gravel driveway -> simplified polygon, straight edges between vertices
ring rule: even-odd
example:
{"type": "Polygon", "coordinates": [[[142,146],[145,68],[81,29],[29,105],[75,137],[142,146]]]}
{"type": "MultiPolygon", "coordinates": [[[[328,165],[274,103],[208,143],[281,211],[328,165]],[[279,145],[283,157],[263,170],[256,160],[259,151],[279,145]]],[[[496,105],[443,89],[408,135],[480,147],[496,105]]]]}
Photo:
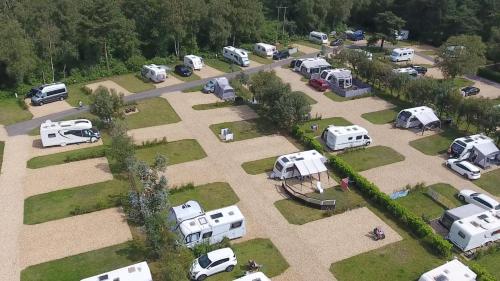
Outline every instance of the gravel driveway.
{"type": "Polygon", "coordinates": [[[90,90],[94,91],[100,86],[102,86],[111,90],[112,89],[114,89],[118,94],[121,93],[123,93],[125,97],[126,96],[133,94],[115,82],[110,80],[106,80],[98,82],[87,84],[85,87],[89,88],[90,90]]]}
{"type": "Polygon", "coordinates": [[[198,75],[201,79],[210,78],[223,75],[224,73],[214,68],[207,65],[204,65],[202,69],[200,70],[196,70],[194,73],[198,75]]]}
{"type": "Polygon", "coordinates": [[[60,112],[66,110],[74,108],[65,101],[66,100],[61,101],[57,101],[45,104],[41,106],[36,106],[32,105],[29,99],[26,99],[25,101],[28,107],[28,109],[32,114],[34,119],[35,118],[42,117],[53,113],[60,112]]]}

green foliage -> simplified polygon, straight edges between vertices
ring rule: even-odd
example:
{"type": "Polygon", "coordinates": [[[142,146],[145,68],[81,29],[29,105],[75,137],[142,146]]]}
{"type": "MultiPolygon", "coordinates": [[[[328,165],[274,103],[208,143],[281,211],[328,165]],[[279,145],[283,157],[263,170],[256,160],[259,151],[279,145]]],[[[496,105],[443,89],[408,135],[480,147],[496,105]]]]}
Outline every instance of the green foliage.
{"type": "Polygon", "coordinates": [[[496,71],[490,68],[486,67],[482,67],[478,69],[477,75],[490,80],[500,83],[500,71],[496,71]]]}
{"type": "Polygon", "coordinates": [[[114,118],[122,118],[123,116],[122,108],[124,104],[123,97],[123,93],[117,94],[114,89],[109,90],[103,86],[99,86],[94,92],[92,103],[90,106],[90,112],[95,115],[99,117],[104,123],[109,123],[114,118]]]}
{"type": "Polygon", "coordinates": [[[127,135],[127,129],[124,123],[120,122],[113,122],[111,130],[111,144],[109,150],[109,156],[115,160],[115,164],[117,169],[121,170],[125,170],[130,161],[134,156],[135,150],[135,146],[131,137],[127,135]]]}
{"type": "Polygon", "coordinates": [[[476,262],[469,262],[468,264],[469,268],[477,274],[478,281],[494,281],[497,279],[490,273],[489,273],[487,269],[486,269],[478,263],[476,262]]]}
{"type": "Polygon", "coordinates": [[[230,247],[230,240],[226,237],[224,237],[224,238],[221,242],[214,244],[211,245],[207,242],[196,245],[192,250],[195,257],[200,257],[200,256],[208,253],[209,252],[219,249],[230,247]]]}
{"type": "Polygon", "coordinates": [[[394,32],[400,30],[405,24],[405,20],[404,20],[396,15],[391,11],[386,11],[377,14],[374,19],[376,26],[377,31],[378,31],[377,35],[381,40],[381,49],[382,49],[385,41],[388,41],[396,45],[397,40],[396,40],[394,32]]]}
{"type": "Polygon", "coordinates": [[[462,35],[458,36],[452,36],[441,46],[436,61],[438,66],[442,71],[444,76],[454,78],[461,75],[470,74],[475,74],[480,66],[485,65],[485,57],[486,47],[479,36],[462,35]]]}
{"type": "Polygon", "coordinates": [[[324,151],[323,147],[319,141],[313,136],[310,135],[306,133],[304,129],[300,128],[300,126],[296,125],[292,128],[292,135],[298,140],[308,149],[313,149],[321,153],[325,152],[324,151]]]}

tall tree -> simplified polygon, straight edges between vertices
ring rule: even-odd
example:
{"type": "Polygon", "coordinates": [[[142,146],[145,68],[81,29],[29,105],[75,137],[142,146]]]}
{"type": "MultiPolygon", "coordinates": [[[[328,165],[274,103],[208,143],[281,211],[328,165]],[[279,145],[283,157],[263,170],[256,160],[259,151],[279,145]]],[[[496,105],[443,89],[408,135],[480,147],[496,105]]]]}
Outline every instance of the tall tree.
{"type": "Polygon", "coordinates": [[[90,113],[94,114],[100,118],[105,124],[110,124],[113,118],[121,119],[123,117],[123,113],[122,109],[124,105],[123,97],[123,93],[118,94],[114,89],[109,90],[103,86],[99,86],[93,93],[92,98],[92,102],[90,105],[90,113]]]}
{"type": "Polygon", "coordinates": [[[380,48],[383,49],[384,41],[388,41],[394,44],[396,44],[397,41],[395,36],[395,32],[400,30],[404,26],[406,22],[401,18],[396,15],[390,11],[385,11],[387,12],[378,13],[375,18],[375,22],[377,31],[377,36],[380,38],[381,42],[380,48]]]}
{"type": "Polygon", "coordinates": [[[460,35],[451,37],[440,47],[438,56],[436,60],[438,66],[442,71],[445,77],[452,78],[460,75],[471,74],[475,74],[479,66],[485,65],[485,55],[486,47],[479,36],[460,35]]]}
{"type": "Polygon", "coordinates": [[[232,24],[232,45],[236,45],[242,42],[249,42],[253,41],[257,38],[258,34],[264,20],[264,16],[262,8],[262,4],[260,1],[250,0],[231,0],[232,6],[231,10],[232,10],[231,20],[232,24]]]}
{"type": "Polygon", "coordinates": [[[204,39],[214,50],[218,51],[222,49],[227,44],[232,32],[231,18],[232,14],[231,1],[229,0],[212,0],[207,3],[208,14],[209,16],[205,17],[204,22],[202,29],[204,32],[201,34],[204,39]]]}

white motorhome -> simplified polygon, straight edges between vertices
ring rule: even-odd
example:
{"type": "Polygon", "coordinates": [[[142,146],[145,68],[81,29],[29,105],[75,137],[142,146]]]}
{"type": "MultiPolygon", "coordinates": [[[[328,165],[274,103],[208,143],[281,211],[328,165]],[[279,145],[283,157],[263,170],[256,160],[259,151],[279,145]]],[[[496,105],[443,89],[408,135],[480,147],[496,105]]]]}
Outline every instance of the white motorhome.
{"type": "Polygon", "coordinates": [[[393,73],[398,74],[406,74],[412,77],[417,77],[418,75],[418,71],[415,69],[411,67],[408,67],[404,68],[396,68],[392,70],[393,73]]]}
{"type": "Polygon", "coordinates": [[[456,259],[448,262],[432,270],[425,273],[420,277],[418,281],[476,281],[477,275],[468,267],[456,259]]]}
{"type": "Polygon", "coordinates": [[[244,236],[246,232],[245,219],[243,215],[237,206],[233,205],[228,207],[223,208],[206,212],[200,215],[184,220],[178,224],[175,230],[181,235],[183,242],[187,247],[191,248],[201,243],[205,243],[214,244],[222,241],[226,237],[230,239],[235,239],[244,236]]]}
{"type": "Polygon", "coordinates": [[[309,33],[309,40],[315,43],[322,44],[327,44],[328,42],[328,38],[327,34],[321,32],[313,31],[309,33]]]}
{"type": "Polygon", "coordinates": [[[343,149],[370,145],[372,142],[372,140],[368,133],[366,129],[357,125],[345,126],[339,126],[329,125],[323,132],[321,137],[325,142],[328,147],[332,150],[341,150],[343,149]]]}
{"type": "Polygon", "coordinates": [[[500,214],[496,211],[486,211],[454,222],[451,227],[450,231],[446,237],[450,241],[463,251],[465,252],[496,242],[500,237],[500,214]]]}
{"type": "Polygon", "coordinates": [[[273,178],[286,179],[300,176],[302,174],[301,171],[307,171],[311,174],[326,171],[326,168],[324,164],[327,160],[324,156],[315,150],[306,151],[285,155],[278,157],[274,165],[273,171],[270,177],[273,178]]]}
{"type": "Polygon", "coordinates": [[[144,65],[141,70],[141,75],[147,79],[157,83],[165,81],[167,77],[166,70],[165,68],[154,64],[149,64],[151,65],[144,65]]]}
{"type": "Polygon", "coordinates": [[[277,50],[276,46],[264,43],[256,43],[254,47],[254,50],[255,54],[256,54],[263,57],[272,57],[273,55],[277,50]]]}
{"type": "Polygon", "coordinates": [[[323,70],[320,74],[320,78],[340,88],[346,89],[352,87],[352,75],[351,70],[343,68],[335,68],[337,69],[333,69],[323,70]]]}
{"type": "Polygon", "coordinates": [[[40,125],[40,134],[43,147],[54,146],[63,146],[70,144],[88,142],[97,142],[100,138],[100,133],[96,129],[92,127],[92,123],[88,120],[84,119],[73,120],[54,122],[47,120],[40,125]]]}
{"type": "Polygon", "coordinates": [[[500,157],[500,152],[496,145],[494,140],[482,134],[473,135],[459,138],[455,139],[448,149],[448,153],[451,158],[456,158],[462,160],[468,160],[482,167],[487,167],[490,162],[498,162],[500,157]]]}
{"type": "Polygon", "coordinates": [[[236,48],[232,46],[227,46],[223,48],[223,56],[228,60],[229,60],[238,65],[245,67],[250,65],[250,63],[247,52],[241,49],[236,48]]]}
{"type": "Polygon", "coordinates": [[[390,56],[390,60],[394,62],[406,61],[410,61],[413,60],[414,54],[415,53],[414,49],[410,48],[394,48],[390,56]]]}
{"type": "Polygon", "coordinates": [[[203,67],[204,63],[203,58],[195,55],[185,55],[184,58],[184,65],[189,67],[194,70],[201,70],[203,67]]]}
{"type": "Polygon", "coordinates": [[[83,279],[80,281],[153,281],[151,273],[149,268],[147,262],[143,262],[135,264],[125,267],[121,268],[94,276],[83,279]]]}
{"type": "Polygon", "coordinates": [[[203,209],[197,201],[190,200],[185,203],[181,205],[172,207],[169,212],[168,220],[173,224],[173,230],[182,222],[186,220],[191,219],[204,214],[205,213],[203,209]]]}
{"type": "Polygon", "coordinates": [[[422,129],[429,126],[440,126],[440,121],[432,109],[426,106],[421,106],[419,107],[410,108],[402,110],[398,113],[396,119],[395,126],[402,128],[409,128],[422,127],[422,129]]]}
{"type": "Polygon", "coordinates": [[[300,67],[300,73],[304,76],[308,78],[317,78],[322,71],[327,69],[331,69],[332,67],[325,59],[321,58],[317,58],[313,60],[307,60],[303,61],[300,67]]]}

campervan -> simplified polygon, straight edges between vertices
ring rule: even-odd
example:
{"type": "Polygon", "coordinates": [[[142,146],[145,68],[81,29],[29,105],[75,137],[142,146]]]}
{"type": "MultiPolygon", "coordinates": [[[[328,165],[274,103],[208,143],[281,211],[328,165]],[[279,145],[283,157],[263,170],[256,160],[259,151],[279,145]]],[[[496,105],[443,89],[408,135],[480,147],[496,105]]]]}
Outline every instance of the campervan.
{"type": "Polygon", "coordinates": [[[500,214],[496,211],[486,211],[454,222],[451,227],[450,231],[446,237],[450,241],[463,251],[465,252],[496,242],[500,237],[500,214]]]}
{"type": "Polygon", "coordinates": [[[198,56],[192,55],[187,55],[185,56],[184,57],[184,65],[189,67],[194,70],[201,70],[203,67],[204,63],[202,58],[198,56]]]}
{"type": "Polygon", "coordinates": [[[352,49],[353,51],[358,52],[365,55],[367,59],[371,61],[373,58],[373,54],[370,52],[366,51],[362,49],[356,48],[357,49],[352,49]]]}
{"type": "Polygon", "coordinates": [[[447,210],[444,213],[439,220],[439,221],[446,229],[450,229],[453,223],[458,220],[462,219],[481,213],[485,211],[485,209],[478,206],[474,204],[468,204],[453,209],[447,210]]]}
{"type": "Polygon", "coordinates": [[[120,281],[153,281],[151,273],[149,268],[147,262],[142,262],[135,264],[108,272],[99,274],[95,276],[82,279],[81,281],[111,281],[111,280],[115,281],[119,280],[120,281]]]}
{"type": "Polygon", "coordinates": [[[325,142],[328,147],[332,150],[341,150],[343,149],[369,145],[372,143],[372,139],[368,134],[367,130],[357,125],[345,126],[338,126],[330,125],[322,133],[321,137],[325,142]]]}
{"type": "Polygon", "coordinates": [[[423,274],[417,281],[476,281],[477,275],[468,267],[456,259],[454,259],[434,269],[423,274]]]}
{"type": "Polygon", "coordinates": [[[236,48],[232,46],[227,46],[223,48],[223,56],[228,60],[238,65],[243,66],[245,67],[250,65],[250,60],[249,62],[248,54],[246,51],[236,48]]]}
{"type": "Polygon", "coordinates": [[[40,106],[47,103],[57,101],[62,101],[68,97],[68,92],[65,83],[54,83],[50,84],[43,85],[37,88],[32,89],[30,93],[31,97],[31,104],[40,106]]]}
{"type": "Polygon", "coordinates": [[[244,276],[234,280],[235,281],[271,281],[271,279],[267,277],[264,273],[260,272],[253,272],[255,273],[250,273],[244,276]]]}
{"type": "Polygon", "coordinates": [[[309,40],[315,43],[322,44],[327,44],[328,42],[328,38],[327,34],[321,32],[313,31],[309,33],[309,40]]]}
{"type": "Polygon", "coordinates": [[[404,40],[408,40],[410,31],[408,30],[398,30],[400,31],[395,31],[395,36],[396,40],[400,41],[404,40]]]}
{"type": "Polygon", "coordinates": [[[411,77],[417,77],[418,75],[418,71],[415,69],[411,67],[407,67],[405,68],[396,68],[392,70],[393,73],[398,74],[405,74],[410,76],[411,77]]]}
{"type": "MultiPolygon", "coordinates": [[[[230,239],[235,239],[244,236],[246,232],[245,223],[245,218],[237,206],[233,205],[228,207],[223,208],[206,212],[200,215],[184,220],[177,225],[175,229],[180,235],[185,246],[191,248],[201,243],[207,243],[211,245],[222,241],[226,237],[230,239]]],[[[186,217],[194,214],[193,212],[186,217]]]]}
{"type": "Polygon", "coordinates": [[[414,49],[410,48],[396,48],[394,49],[393,49],[391,54],[390,56],[390,60],[394,62],[406,61],[410,61],[413,60],[414,54],[415,53],[414,49]]]}
{"type": "Polygon", "coordinates": [[[178,206],[171,207],[169,212],[168,221],[173,224],[173,229],[175,229],[179,224],[188,219],[192,219],[205,213],[203,209],[197,201],[189,200],[183,204],[178,206]]]}
{"type": "Polygon", "coordinates": [[[167,77],[166,70],[165,68],[154,64],[149,64],[151,65],[144,65],[141,70],[141,75],[145,78],[157,83],[165,81],[167,77]]]}
{"type": "Polygon", "coordinates": [[[277,50],[276,46],[264,43],[256,43],[254,47],[254,50],[255,54],[256,54],[263,57],[272,57],[275,52],[277,52],[277,50]]]}
{"type": "Polygon", "coordinates": [[[63,146],[70,144],[88,142],[95,142],[100,139],[100,133],[96,129],[92,127],[92,123],[88,120],[84,119],[73,120],[54,122],[47,120],[40,125],[40,134],[43,147],[54,146],[63,146]]]}
{"type": "Polygon", "coordinates": [[[325,59],[321,58],[317,58],[313,60],[307,60],[303,62],[302,63],[300,69],[300,73],[307,78],[318,78],[321,71],[332,68],[331,66],[325,59]]]}
{"type": "Polygon", "coordinates": [[[310,150],[301,152],[285,155],[278,157],[274,165],[272,174],[271,174],[270,178],[286,179],[301,176],[304,171],[310,174],[326,171],[326,168],[324,164],[327,160],[324,156],[315,150],[310,150]]]}
{"type": "Polygon", "coordinates": [[[406,128],[411,128],[420,127],[424,128],[430,126],[440,126],[440,121],[432,109],[426,106],[421,106],[419,107],[409,108],[400,111],[397,116],[395,123],[395,127],[406,128]]]}
{"type": "Polygon", "coordinates": [[[349,69],[341,68],[336,68],[338,69],[333,69],[323,70],[320,74],[320,78],[340,88],[345,89],[352,87],[352,74],[350,70],[349,69]]]}

